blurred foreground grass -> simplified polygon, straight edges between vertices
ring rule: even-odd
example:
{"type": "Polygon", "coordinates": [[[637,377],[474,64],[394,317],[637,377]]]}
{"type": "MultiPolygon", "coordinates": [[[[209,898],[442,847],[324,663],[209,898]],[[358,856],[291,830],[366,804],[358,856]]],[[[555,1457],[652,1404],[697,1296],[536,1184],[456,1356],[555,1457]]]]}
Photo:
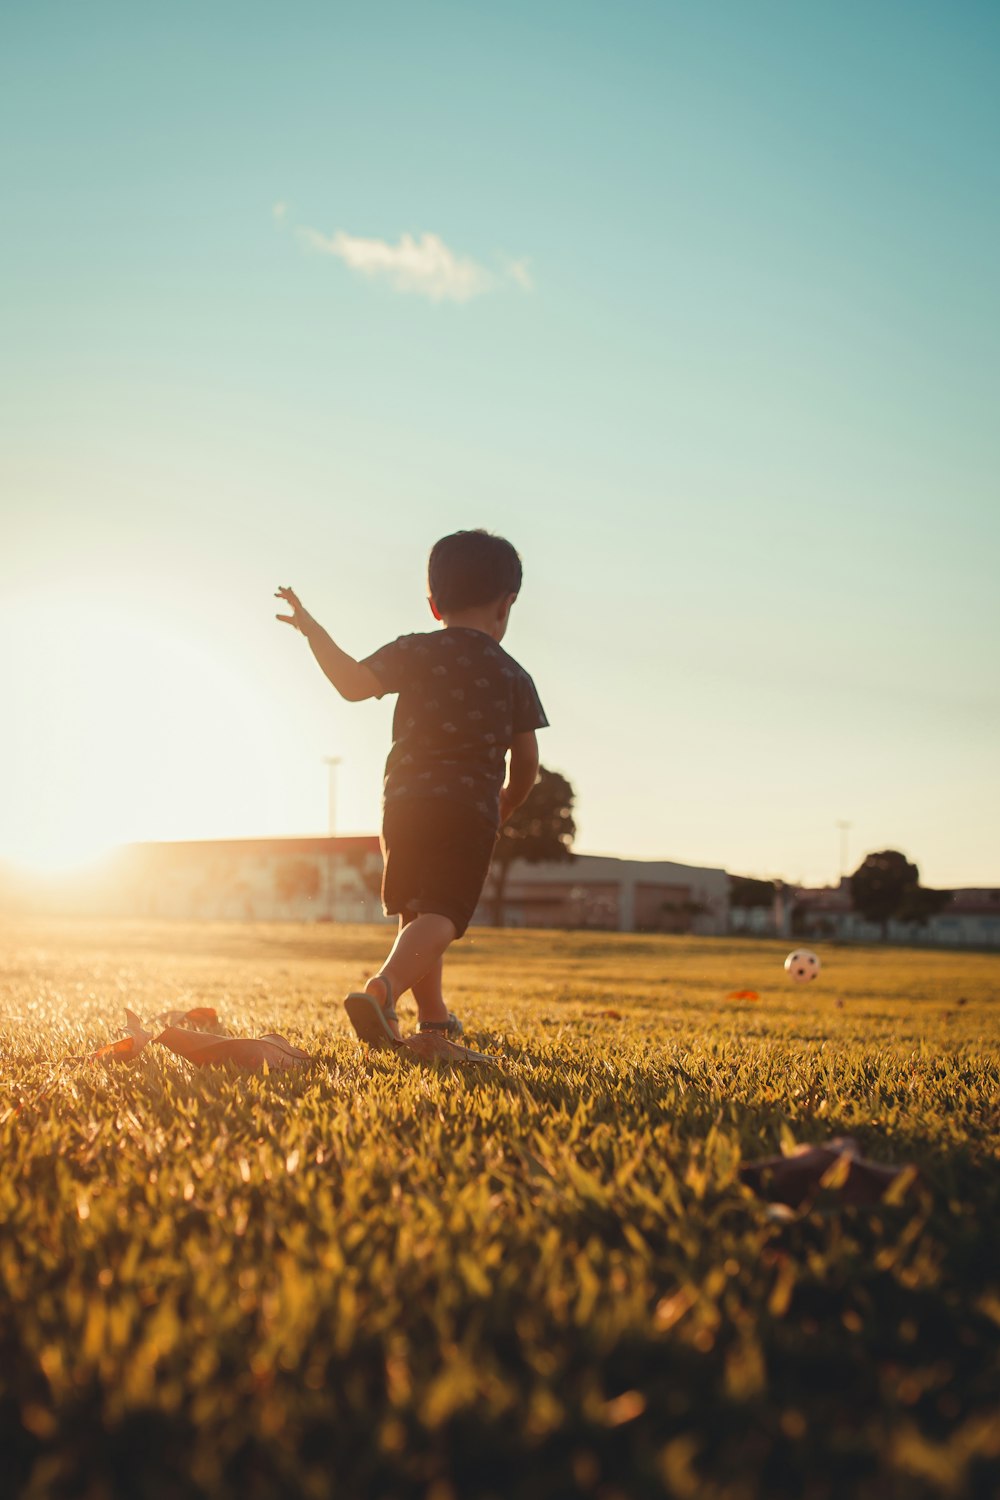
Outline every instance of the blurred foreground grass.
{"type": "Polygon", "coordinates": [[[806,990],[785,981],[780,946],[763,942],[473,931],[450,960],[450,1002],[497,1067],[466,1072],[359,1052],[339,1000],[378,964],[387,934],[375,928],[26,922],[0,925],[0,1431],[3,1495],[88,1500],[104,1497],[477,1497],[721,1500],[988,1496],[1000,1477],[999,957],[820,948],[824,973],[806,990]],[[783,1223],[738,1184],[739,1161],[848,1131],[879,1160],[916,1162],[924,1187],[906,1202],[873,1210],[817,1208],[783,1223]],[[197,1070],[152,1046],[131,1066],[67,1062],[122,1032],[125,1004],[148,1018],[170,1006],[214,1005],[232,1033],[282,1032],[316,1057],[304,1072],[260,1077],[197,1070]],[[758,1003],[726,1001],[738,987],[760,991],[758,1003]]]}

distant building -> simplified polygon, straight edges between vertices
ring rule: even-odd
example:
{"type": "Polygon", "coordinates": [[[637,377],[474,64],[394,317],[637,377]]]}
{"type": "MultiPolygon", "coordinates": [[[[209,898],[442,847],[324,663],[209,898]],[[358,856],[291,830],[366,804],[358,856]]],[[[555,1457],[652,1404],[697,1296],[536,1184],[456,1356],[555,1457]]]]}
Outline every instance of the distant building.
{"type": "MultiPolygon", "coordinates": [[[[510,865],[503,917],[508,927],[589,928],[599,930],[721,935],[727,931],[729,879],[724,870],[689,866],[665,861],[632,860],[606,856],[577,855],[573,860],[532,864],[517,860],[510,865]]],[[[491,883],[488,883],[474,921],[485,924],[492,920],[491,883]]]]}
{"type": "MultiPolygon", "coordinates": [[[[922,923],[891,920],[886,924],[885,941],[896,944],[973,948],[1000,948],[1000,890],[991,888],[953,890],[942,910],[922,923]]],[[[817,938],[829,938],[849,942],[879,942],[884,939],[881,924],[866,921],[852,906],[849,879],[843,879],[838,886],[814,889],[800,888],[794,892],[793,930],[796,935],[817,938]]]]}
{"type": "Polygon", "coordinates": [[[881,928],[864,922],[854,911],[851,900],[849,879],[842,879],[837,886],[814,888],[796,887],[792,893],[792,908],[790,932],[797,936],[862,941],[868,939],[870,926],[875,941],[881,938],[881,928]]]}
{"type": "Polygon", "coordinates": [[[790,937],[792,932],[794,905],[800,889],[779,879],[764,879],[740,876],[730,876],[728,930],[733,936],[746,934],[762,937],[790,937]]]}
{"type": "Polygon", "coordinates": [[[985,948],[1000,948],[1000,889],[994,888],[955,889],[951,894],[951,899],[941,912],[929,918],[921,940],[946,946],[985,948]]]}
{"type": "MultiPolygon", "coordinates": [[[[380,900],[382,861],[379,839],[374,836],[242,839],[133,844],[116,851],[91,872],[55,881],[9,880],[4,904],[8,907],[84,915],[199,920],[385,922],[380,900]]],[[[506,926],[583,928],[616,931],[724,933],[728,910],[728,878],[724,871],[663,862],[580,855],[568,862],[510,865],[504,915],[506,926]]],[[[481,925],[493,920],[490,881],[473,921],[481,925]]]]}
{"type": "Polygon", "coordinates": [[[218,920],[281,920],[359,922],[384,921],[379,897],[382,866],[380,845],[377,836],[278,838],[135,845],[128,851],[135,915],[218,920]]]}
{"type": "MultiPolygon", "coordinates": [[[[32,877],[0,865],[0,910],[88,916],[244,921],[327,921],[349,923],[386,923],[380,900],[382,857],[377,835],[216,840],[134,844],[115,851],[89,871],[56,878],[32,877]]],[[[509,927],[716,935],[731,934],[852,942],[882,942],[881,925],[867,922],[852,908],[849,879],[833,887],[809,888],[729,876],[724,870],[660,861],[577,854],[571,861],[533,864],[515,860],[509,868],[503,922],[509,927]]],[[[947,905],[923,924],[890,921],[885,936],[890,943],[965,948],[1000,949],[1000,888],[967,888],[950,892],[947,905]]],[[[472,921],[487,926],[494,919],[491,878],[472,921]]]]}
{"type": "Polygon", "coordinates": [[[88,915],[207,920],[384,921],[379,896],[383,860],[377,836],[242,839],[145,843],[122,846],[89,871],[54,880],[7,880],[8,906],[88,915]]]}

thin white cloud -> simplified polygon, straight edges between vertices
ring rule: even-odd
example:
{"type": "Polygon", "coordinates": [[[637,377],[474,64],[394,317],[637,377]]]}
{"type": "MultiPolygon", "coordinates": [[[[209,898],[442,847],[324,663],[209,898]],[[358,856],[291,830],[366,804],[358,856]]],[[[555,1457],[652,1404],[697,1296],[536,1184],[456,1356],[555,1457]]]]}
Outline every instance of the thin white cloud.
{"type": "Polygon", "coordinates": [[[314,229],[302,227],[297,232],[300,240],[310,250],[336,257],[351,269],[367,277],[384,279],[397,292],[419,294],[434,302],[451,301],[463,303],[494,289],[505,279],[512,280],[524,290],[530,290],[533,284],[526,260],[508,260],[502,277],[469,257],[456,254],[437,234],[426,232],[418,236],[403,232],[397,244],[379,239],[354,236],[340,229],[328,237],[314,229]]]}
{"type": "Polygon", "coordinates": [[[534,289],[534,280],[530,270],[530,261],[526,256],[516,260],[508,260],[506,269],[508,277],[525,291],[530,291],[534,289]]]}
{"type": "Polygon", "coordinates": [[[282,201],[276,201],[272,207],[272,213],[275,220],[280,223],[285,219],[287,212],[287,204],[282,201]]]}
{"type": "Polygon", "coordinates": [[[299,234],[311,249],[340,258],[348,267],[369,277],[384,277],[396,291],[417,293],[437,302],[447,300],[464,302],[489,290],[495,281],[490,272],[470,258],[457,256],[437,234],[425,233],[417,238],[404,232],[396,246],[382,240],[356,237],[339,230],[328,238],[315,230],[303,229],[299,234]]]}

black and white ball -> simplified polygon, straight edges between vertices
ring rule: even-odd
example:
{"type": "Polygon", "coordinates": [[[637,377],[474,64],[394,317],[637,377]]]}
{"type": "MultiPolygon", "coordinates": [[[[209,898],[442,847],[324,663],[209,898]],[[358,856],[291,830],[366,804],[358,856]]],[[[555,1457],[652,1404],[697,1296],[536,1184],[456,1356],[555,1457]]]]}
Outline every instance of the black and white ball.
{"type": "Polygon", "coordinates": [[[789,954],[785,960],[784,965],[785,970],[794,981],[801,983],[813,980],[818,976],[821,966],[820,961],[816,954],[809,950],[799,949],[789,954]]]}

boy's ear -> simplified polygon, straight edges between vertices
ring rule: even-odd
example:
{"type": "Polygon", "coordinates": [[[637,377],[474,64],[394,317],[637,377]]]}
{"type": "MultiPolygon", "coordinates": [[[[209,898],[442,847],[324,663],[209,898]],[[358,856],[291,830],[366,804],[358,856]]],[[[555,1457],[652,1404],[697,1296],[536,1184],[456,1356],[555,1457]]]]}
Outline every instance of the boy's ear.
{"type": "Polygon", "coordinates": [[[428,596],[428,603],[434,618],[439,621],[442,621],[442,616],[437,607],[432,596],[428,596]]]}

